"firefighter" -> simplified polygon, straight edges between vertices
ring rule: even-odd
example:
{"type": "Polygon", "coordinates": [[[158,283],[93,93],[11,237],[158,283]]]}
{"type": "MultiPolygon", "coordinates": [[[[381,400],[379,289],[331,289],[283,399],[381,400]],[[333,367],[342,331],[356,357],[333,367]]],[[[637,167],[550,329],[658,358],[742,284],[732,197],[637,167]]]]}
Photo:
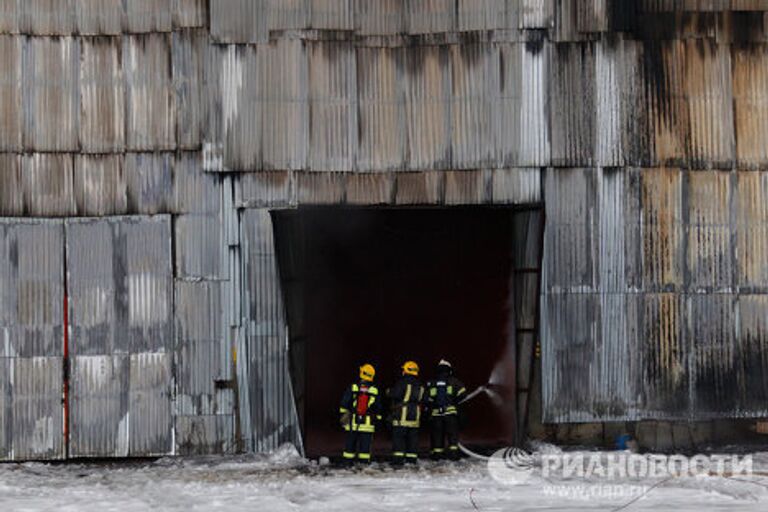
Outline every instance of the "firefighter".
{"type": "Polygon", "coordinates": [[[340,420],[342,427],[347,433],[343,455],[345,462],[351,462],[356,459],[363,462],[369,462],[371,458],[371,451],[373,435],[375,431],[376,422],[381,419],[377,388],[373,383],[375,375],[375,368],[370,364],[366,363],[359,368],[359,381],[348,387],[342,398],[340,410],[341,415],[340,420]]]}
{"type": "Polygon", "coordinates": [[[404,462],[416,462],[418,455],[419,432],[421,413],[425,392],[425,387],[418,378],[419,370],[418,364],[413,361],[407,361],[402,366],[402,376],[388,392],[391,405],[391,421],[393,429],[393,456],[395,464],[400,464],[404,462]]]}
{"type": "Polygon", "coordinates": [[[459,425],[459,404],[466,394],[466,389],[463,383],[454,376],[452,365],[444,359],[438,363],[436,371],[436,379],[427,383],[427,396],[426,400],[430,418],[431,457],[437,459],[445,457],[455,459],[459,456],[458,445],[459,425]]]}

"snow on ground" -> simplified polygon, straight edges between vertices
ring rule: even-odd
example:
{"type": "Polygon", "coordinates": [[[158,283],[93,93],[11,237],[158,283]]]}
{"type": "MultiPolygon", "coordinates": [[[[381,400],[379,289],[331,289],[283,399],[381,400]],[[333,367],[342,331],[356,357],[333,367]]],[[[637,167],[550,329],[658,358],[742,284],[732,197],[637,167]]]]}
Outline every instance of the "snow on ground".
{"type": "Polygon", "coordinates": [[[371,512],[395,510],[438,511],[607,510],[645,510],[681,512],[707,510],[768,510],[768,453],[754,454],[754,475],[731,478],[703,476],[654,480],[603,483],[576,479],[561,480],[533,477],[516,484],[502,483],[490,477],[486,462],[472,459],[454,463],[420,462],[418,466],[394,469],[385,464],[376,464],[366,469],[341,469],[324,466],[300,458],[290,446],[270,455],[184,459],[162,459],[154,462],[71,464],[0,464],[0,511],[53,511],[60,512],[147,511],[325,511],[348,510],[371,512]]]}

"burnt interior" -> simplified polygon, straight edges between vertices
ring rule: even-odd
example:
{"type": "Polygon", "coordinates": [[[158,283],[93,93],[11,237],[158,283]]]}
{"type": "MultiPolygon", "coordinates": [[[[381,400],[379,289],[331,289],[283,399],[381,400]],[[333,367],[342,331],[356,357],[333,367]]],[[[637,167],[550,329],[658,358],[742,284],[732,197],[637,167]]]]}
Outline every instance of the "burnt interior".
{"type": "MultiPolygon", "coordinates": [[[[338,425],[339,402],[344,388],[357,379],[357,369],[362,363],[371,362],[377,369],[376,383],[382,391],[392,384],[404,359],[415,359],[421,366],[423,380],[432,377],[438,359],[448,358],[470,390],[487,382],[494,366],[508,356],[507,348],[514,325],[512,307],[512,209],[494,208],[407,209],[303,208],[273,213],[278,258],[291,338],[292,377],[307,455],[313,456],[338,453],[344,437],[338,425]]],[[[468,421],[461,435],[464,443],[493,445],[509,441],[511,419],[483,395],[467,404],[468,421]]],[[[377,455],[389,452],[390,434],[382,427],[374,440],[377,455]]],[[[422,433],[423,448],[429,444],[426,429],[422,433]]]]}

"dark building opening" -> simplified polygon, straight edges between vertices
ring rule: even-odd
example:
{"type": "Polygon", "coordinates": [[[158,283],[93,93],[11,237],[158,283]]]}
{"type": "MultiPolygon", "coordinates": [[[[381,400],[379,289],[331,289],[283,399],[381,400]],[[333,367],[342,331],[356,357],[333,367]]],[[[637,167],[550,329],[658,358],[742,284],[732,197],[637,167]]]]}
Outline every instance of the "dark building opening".
{"type": "MultiPolygon", "coordinates": [[[[376,383],[382,392],[394,382],[402,362],[410,358],[420,363],[422,380],[430,379],[440,358],[450,360],[470,391],[488,382],[494,368],[502,368],[509,407],[498,408],[485,394],[467,404],[468,422],[461,436],[464,443],[495,445],[511,441],[515,422],[515,351],[515,347],[514,282],[515,210],[504,208],[383,209],[314,207],[273,212],[279,266],[290,332],[291,371],[307,456],[338,453],[344,436],[338,425],[339,400],[345,387],[358,378],[358,366],[369,361],[377,368],[376,383]]],[[[376,454],[389,453],[389,435],[382,426],[376,437],[376,454]]],[[[425,428],[421,444],[426,448],[428,440],[425,428]]]]}

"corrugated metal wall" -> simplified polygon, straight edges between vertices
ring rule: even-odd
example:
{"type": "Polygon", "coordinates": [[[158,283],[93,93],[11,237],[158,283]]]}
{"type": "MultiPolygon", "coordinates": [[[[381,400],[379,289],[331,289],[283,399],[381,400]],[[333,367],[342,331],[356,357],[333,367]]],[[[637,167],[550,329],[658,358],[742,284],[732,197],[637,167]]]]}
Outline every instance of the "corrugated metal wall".
{"type": "Polygon", "coordinates": [[[172,369],[174,349],[170,217],[161,216],[150,218],[116,218],[93,220],[71,220],[66,222],[67,280],[70,329],[71,386],[69,455],[73,457],[136,456],[165,455],[173,452],[171,409],[172,369]]]}
{"type": "MultiPolygon", "coordinates": [[[[545,419],[561,421],[655,417],[743,416],[763,413],[760,383],[768,368],[761,356],[768,341],[761,309],[768,287],[765,196],[768,155],[768,6],[757,0],[711,2],[554,0],[6,0],[0,10],[0,215],[37,218],[173,214],[167,237],[153,241],[172,248],[173,315],[176,369],[173,408],[177,453],[206,453],[265,447],[290,435],[293,416],[286,404],[280,333],[265,342],[250,330],[261,301],[280,303],[268,277],[250,260],[254,246],[267,255],[269,240],[266,213],[241,210],[295,207],[302,204],[392,205],[547,204],[542,327],[545,419]],[[238,378],[276,389],[277,405],[261,402],[257,390],[238,378]],[[274,426],[282,413],[287,430],[274,426]],[[720,396],[737,395],[726,407],[720,396]]],[[[73,361],[78,384],[100,374],[103,412],[113,418],[144,403],[115,405],[115,392],[146,396],[130,382],[166,382],[165,352],[153,348],[144,359],[98,352],[99,362],[73,361]]],[[[83,439],[82,452],[111,454],[167,452],[164,437],[132,446],[131,438],[99,438],[96,431],[83,439]]],[[[1,378],[3,426],[12,418],[14,383],[1,378]]],[[[13,438],[6,427],[0,457],[11,457],[13,438]]],[[[56,441],[42,457],[58,457],[62,451],[56,441]]],[[[115,436],[139,428],[129,420],[115,436]]]]}
{"type": "Polygon", "coordinates": [[[64,277],[64,227],[61,221],[0,219],[0,461],[16,460],[61,459],[65,456],[62,401],[63,381],[64,277]]]}

